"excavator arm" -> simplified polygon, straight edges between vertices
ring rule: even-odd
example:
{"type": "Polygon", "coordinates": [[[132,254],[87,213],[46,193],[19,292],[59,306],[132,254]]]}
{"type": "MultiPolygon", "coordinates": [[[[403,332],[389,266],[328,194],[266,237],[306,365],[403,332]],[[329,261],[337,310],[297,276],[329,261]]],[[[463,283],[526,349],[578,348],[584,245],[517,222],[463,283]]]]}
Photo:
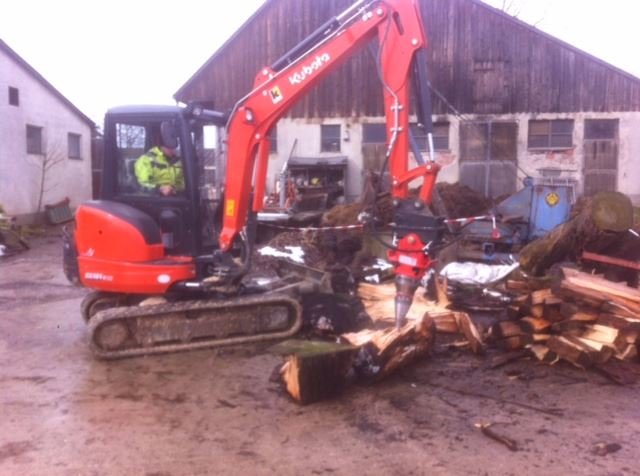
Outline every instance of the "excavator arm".
{"type": "Polygon", "coordinates": [[[389,167],[394,205],[394,244],[388,255],[396,270],[396,325],[401,326],[410,307],[416,290],[425,274],[434,265],[429,253],[430,246],[438,241],[442,222],[429,212],[439,167],[434,160],[430,100],[426,75],[426,38],[417,0],[359,0],[341,14],[331,19],[270,67],[265,67],[256,77],[253,90],[236,104],[228,123],[228,158],[226,182],[226,195],[223,213],[223,227],[219,237],[220,251],[228,251],[245,226],[250,210],[256,213],[261,210],[264,196],[269,150],[268,133],[276,122],[315,85],[347,59],[377,37],[378,41],[377,63],[384,99],[387,134],[386,163],[389,167]],[[431,159],[425,162],[415,149],[419,165],[409,170],[410,133],[409,122],[412,75],[415,71],[417,78],[418,110],[427,128],[431,159]],[[418,200],[408,200],[408,183],[422,179],[418,200]]]}
{"type": "Polygon", "coordinates": [[[439,168],[434,159],[429,88],[426,76],[426,38],[417,0],[359,0],[344,12],[330,20],[270,67],[265,67],[256,77],[253,90],[235,105],[228,126],[228,157],[223,225],[219,240],[221,252],[228,251],[245,226],[250,209],[256,213],[261,210],[264,196],[269,150],[268,133],[276,122],[315,85],[352,55],[377,37],[378,41],[377,66],[382,85],[387,129],[387,145],[386,160],[391,176],[392,195],[394,199],[394,246],[388,254],[396,273],[396,326],[402,326],[416,290],[425,274],[434,265],[428,250],[439,238],[442,221],[428,212],[439,168]],[[425,162],[414,147],[419,165],[409,170],[410,133],[409,122],[412,72],[417,76],[418,111],[427,129],[430,148],[430,160],[425,162]],[[408,200],[408,184],[422,178],[418,200],[408,200]],[[250,204],[251,191],[254,200],[250,204]]]}
{"type": "Polygon", "coordinates": [[[430,205],[432,188],[435,181],[437,165],[433,162],[408,170],[409,144],[409,104],[412,68],[417,54],[425,49],[427,42],[416,0],[397,0],[371,1],[359,0],[344,12],[329,21],[272,66],[263,68],[256,78],[253,90],[237,103],[231,115],[228,126],[228,157],[223,225],[219,240],[221,250],[227,251],[245,225],[250,207],[254,213],[261,210],[264,196],[269,148],[268,133],[275,123],[303,96],[347,59],[377,37],[379,41],[378,64],[384,97],[388,144],[387,158],[392,178],[393,196],[400,199],[408,198],[408,183],[418,178],[425,178],[420,197],[423,202],[430,205]],[[253,203],[249,203],[253,191],[253,203]]]}

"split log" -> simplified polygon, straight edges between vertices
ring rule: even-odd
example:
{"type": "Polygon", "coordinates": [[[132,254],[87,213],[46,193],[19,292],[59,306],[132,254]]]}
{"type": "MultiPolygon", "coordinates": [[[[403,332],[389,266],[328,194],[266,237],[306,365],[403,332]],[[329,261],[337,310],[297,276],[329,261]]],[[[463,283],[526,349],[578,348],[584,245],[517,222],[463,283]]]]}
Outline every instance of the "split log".
{"type": "Polygon", "coordinates": [[[622,311],[631,316],[640,316],[640,291],[622,284],[612,282],[605,279],[583,273],[565,268],[561,269],[565,275],[559,284],[560,292],[564,295],[578,300],[589,301],[591,306],[599,310],[604,310],[604,304],[608,303],[613,309],[622,311]]]}
{"type": "Polygon", "coordinates": [[[603,293],[607,297],[614,297],[622,299],[626,302],[640,304],[640,290],[630,287],[625,284],[613,282],[599,276],[592,275],[568,268],[562,268],[565,278],[562,283],[567,282],[573,285],[603,293]]]}
{"type": "Polygon", "coordinates": [[[360,349],[355,366],[356,372],[363,378],[369,381],[378,381],[388,376],[398,369],[414,362],[418,359],[428,356],[431,352],[434,346],[436,330],[434,321],[426,316],[417,321],[408,323],[400,329],[393,327],[381,330],[367,330],[355,333],[341,335],[343,340],[360,349]]]}
{"type": "Polygon", "coordinates": [[[463,334],[470,345],[472,351],[477,354],[480,354],[484,352],[484,342],[481,334],[472,320],[468,313],[461,312],[455,312],[454,315],[458,326],[459,332],[463,334]]]}
{"type": "Polygon", "coordinates": [[[531,334],[520,321],[501,321],[492,326],[490,332],[491,336],[495,339],[497,344],[504,349],[508,351],[513,351],[525,348],[528,345],[533,343],[533,338],[531,334]]]}
{"type": "Polygon", "coordinates": [[[286,356],[286,360],[280,371],[281,378],[289,395],[297,402],[304,405],[335,397],[344,389],[348,372],[352,366],[358,350],[355,346],[321,341],[310,341],[290,340],[279,344],[272,348],[273,352],[286,356]]]}
{"type": "Polygon", "coordinates": [[[525,335],[530,334],[519,321],[500,321],[491,327],[491,335],[497,339],[502,339],[517,336],[525,335]]]}
{"type": "Polygon", "coordinates": [[[528,349],[538,361],[546,363],[552,364],[556,363],[559,359],[558,355],[554,352],[550,350],[548,346],[543,344],[533,344],[529,346],[528,345],[528,349]]]}
{"type": "MultiPolygon", "coordinates": [[[[450,311],[441,305],[443,304],[429,301],[421,292],[417,291],[407,317],[411,320],[419,321],[426,317],[434,321],[437,332],[448,333],[462,333],[468,341],[472,350],[476,353],[481,353],[485,347],[481,334],[467,313],[450,311]]],[[[395,284],[391,283],[380,285],[374,285],[363,283],[358,287],[358,294],[361,299],[366,311],[374,321],[383,321],[394,322],[396,289],[395,284]]]]}
{"type": "Polygon", "coordinates": [[[533,317],[525,317],[519,321],[524,325],[525,330],[533,334],[544,334],[549,332],[552,324],[548,321],[544,319],[533,317]]]}
{"type": "Polygon", "coordinates": [[[457,313],[449,311],[444,312],[427,312],[425,316],[429,317],[435,321],[436,329],[437,333],[454,334],[458,334],[459,332],[458,322],[455,315],[457,313]]]}
{"type": "MultiPolygon", "coordinates": [[[[394,321],[396,288],[394,283],[389,283],[378,285],[374,285],[366,283],[361,283],[358,288],[358,294],[364,306],[365,310],[374,321],[385,320],[392,322],[394,321]]],[[[407,316],[408,319],[419,320],[427,312],[436,312],[447,311],[447,309],[427,299],[419,289],[414,295],[412,304],[407,316]]]]}
{"type": "Polygon", "coordinates": [[[553,306],[547,306],[545,310],[544,319],[553,323],[561,321],[565,319],[562,315],[560,311],[560,305],[555,305],[553,306]]]}
{"type": "Polygon", "coordinates": [[[536,276],[541,276],[555,264],[565,261],[575,262],[585,249],[596,252],[613,244],[624,233],[633,226],[633,209],[630,199],[622,194],[614,192],[605,192],[597,195],[583,206],[572,219],[556,228],[545,236],[528,244],[520,251],[520,263],[523,270],[536,276]]]}
{"type": "Polygon", "coordinates": [[[627,361],[633,361],[637,362],[639,357],[638,344],[627,344],[626,348],[621,351],[616,353],[615,356],[618,360],[627,361]]]}
{"type": "Polygon", "coordinates": [[[612,314],[603,314],[599,316],[597,323],[606,326],[615,328],[619,330],[624,339],[627,344],[633,344],[640,343],[640,319],[629,318],[612,314]]]}
{"type": "Polygon", "coordinates": [[[637,319],[621,316],[614,314],[603,313],[598,316],[597,320],[598,324],[615,328],[621,330],[629,330],[640,331],[640,319],[637,319]]]}
{"type": "Polygon", "coordinates": [[[580,321],[567,320],[559,322],[552,324],[552,332],[556,334],[567,335],[582,336],[586,330],[588,324],[580,321]]]}
{"type": "Polygon", "coordinates": [[[552,336],[547,343],[549,350],[557,354],[561,358],[580,368],[585,369],[590,367],[594,364],[588,351],[585,351],[584,347],[576,344],[565,337],[561,336],[552,336]]]}
{"type": "Polygon", "coordinates": [[[596,324],[588,326],[581,337],[602,343],[617,352],[623,351],[626,347],[627,343],[625,338],[619,330],[611,327],[596,324]]]}
{"type": "Polygon", "coordinates": [[[554,297],[552,290],[550,288],[546,288],[541,290],[535,291],[530,294],[531,305],[538,305],[545,304],[547,299],[554,297]]]}
{"type": "Polygon", "coordinates": [[[526,347],[534,342],[532,335],[526,334],[517,336],[513,336],[503,339],[498,343],[504,350],[509,351],[513,351],[526,348],[526,347]]]}
{"type": "Polygon", "coordinates": [[[570,342],[581,348],[588,354],[591,361],[595,364],[602,364],[608,361],[614,354],[614,350],[606,345],[600,342],[586,338],[570,336],[566,336],[566,339],[570,342]]]}
{"type": "Polygon", "coordinates": [[[538,304],[536,305],[532,305],[529,310],[529,312],[533,317],[538,318],[543,318],[545,314],[545,306],[542,304],[538,304]]]}
{"type": "Polygon", "coordinates": [[[530,291],[531,289],[527,281],[517,280],[507,280],[505,285],[507,290],[524,292],[525,293],[530,291]]]}
{"type": "Polygon", "coordinates": [[[580,306],[574,303],[564,302],[560,307],[560,314],[564,317],[573,321],[586,322],[584,323],[595,322],[599,319],[599,314],[591,309],[580,306]]]}

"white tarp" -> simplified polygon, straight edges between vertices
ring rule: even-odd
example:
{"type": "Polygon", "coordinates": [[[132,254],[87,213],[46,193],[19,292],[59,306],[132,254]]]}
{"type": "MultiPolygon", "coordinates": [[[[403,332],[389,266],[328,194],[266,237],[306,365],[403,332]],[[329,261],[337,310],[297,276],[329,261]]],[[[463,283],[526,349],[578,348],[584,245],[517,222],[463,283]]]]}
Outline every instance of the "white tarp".
{"type": "Polygon", "coordinates": [[[269,256],[281,258],[285,258],[293,261],[297,263],[304,264],[304,252],[301,247],[293,246],[285,246],[286,251],[278,250],[270,246],[266,246],[258,250],[259,253],[264,256],[269,256]]]}
{"type": "Polygon", "coordinates": [[[516,262],[510,265],[490,265],[481,263],[469,262],[462,263],[454,262],[448,265],[442,270],[440,274],[450,280],[464,284],[487,285],[497,282],[505,278],[512,272],[519,267],[519,263],[516,262]]]}

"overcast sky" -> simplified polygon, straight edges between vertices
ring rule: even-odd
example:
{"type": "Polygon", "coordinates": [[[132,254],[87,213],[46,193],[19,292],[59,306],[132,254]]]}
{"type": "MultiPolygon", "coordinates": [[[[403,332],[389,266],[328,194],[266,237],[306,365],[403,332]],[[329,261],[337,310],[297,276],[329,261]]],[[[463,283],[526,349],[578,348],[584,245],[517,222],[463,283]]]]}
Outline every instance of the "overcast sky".
{"type": "MultiPolygon", "coordinates": [[[[125,104],[173,104],[172,96],[233,32],[262,4],[264,0],[181,0],[177,2],[163,2],[151,0],[5,0],[0,8],[0,37],[82,111],[99,124],[108,107],[125,104]]],[[[640,78],[640,30],[639,23],[640,1],[628,0],[506,0],[521,19],[640,78]]],[[[501,7],[503,0],[484,0],[490,4],[501,7]]]]}

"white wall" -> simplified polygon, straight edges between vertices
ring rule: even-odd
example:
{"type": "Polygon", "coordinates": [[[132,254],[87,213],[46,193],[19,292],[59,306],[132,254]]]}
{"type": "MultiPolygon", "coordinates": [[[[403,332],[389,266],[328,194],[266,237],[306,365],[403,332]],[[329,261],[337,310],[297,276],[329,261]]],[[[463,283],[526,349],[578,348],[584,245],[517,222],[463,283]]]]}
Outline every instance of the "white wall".
{"type": "MultiPolygon", "coordinates": [[[[360,196],[363,186],[362,153],[363,123],[370,123],[381,122],[381,118],[373,117],[356,120],[335,118],[322,120],[290,119],[286,118],[279,121],[277,126],[278,138],[278,152],[270,155],[270,162],[267,183],[268,191],[273,192],[278,175],[289,156],[315,158],[344,156],[348,158],[347,186],[347,201],[354,201],[360,196]],[[340,124],[342,135],[341,152],[320,152],[321,144],[321,124],[340,124]]],[[[440,174],[440,180],[457,181],[458,171],[458,165],[454,154],[447,152],[437,153],[437,158],[443,168],[440,174]]],[[[415,161],[410,153],[410,167],[415,166],[415,161]]],[[[452,130],[451,135],[457,138],[457,131],[452,130]]],[[[412,187],[418,186],[421,182],[417,181],[412,187]]]]}
{"type": "MultiPolygon", "coordinates": [[[[584,119],[619,119],[618,190],[628,195],[636,202],[640,204],[640,112],[619,113],[533,114],[519,114],[496,116],[491,116],[492,120],[513,121],[518,123],[518,175],[519,180],[527,174],[538,178],[540,168],[553,168],[566,170],[561,176],[577,180],[579,194],[583,191],[584,119]],[[533,151],[528,149],[528,124],[530,119],[566,119],[574,119],[573,148],[561,151],[533,151]]],[[[283,119],[278,123],[278,153],[271,155],[268,183],[268,190],[273,191],[276,178],[282,166],[290,154],[295,139],[299,139],[292,155],[297,157],[348,156],[349,162],[347,192],[349,200],[353,200],[359,196],[362,186],[362,122],[380,122],[382,118],[364,118],[358,120],[329,119],[325,120],[283,119]],[[342,151],[338,153],[320,153],[320,124],[342,124],[342,151]]],[[[438,180],[453,183],[459,181],[460,129],[460,119],[455,116],[433,118],[438,121],[446,121],[450,122],[449,139],[449,150],[437,152],[437,159],[442,167],[438,180]]],[[[465,121],[486,121],[488,116],[464,116],[465,121]]]]}
{"type": "Polygon", "coordinates": [[[43,199],[43,205],[58,202],[66,197],[70,197],[73,208],[83,201],[91,198],[91,128],[63,102],[0,50],[0,145],[0,203],[10,215],[30,214],[36,212],[41,173],[42,155],[27,155],[26,150],[26,124],[43,128],[43,141],[45,153],[52,157],[62,157],[62,161],[53,167],[47,174],[45,188],[49,189],[43,199]],[[80,134],[81,138],[81,160],[68,159],[68,133],[80,134]],[[11,106],[8,102],[8,86],[19,88],[19,106],[11,106]]]}

